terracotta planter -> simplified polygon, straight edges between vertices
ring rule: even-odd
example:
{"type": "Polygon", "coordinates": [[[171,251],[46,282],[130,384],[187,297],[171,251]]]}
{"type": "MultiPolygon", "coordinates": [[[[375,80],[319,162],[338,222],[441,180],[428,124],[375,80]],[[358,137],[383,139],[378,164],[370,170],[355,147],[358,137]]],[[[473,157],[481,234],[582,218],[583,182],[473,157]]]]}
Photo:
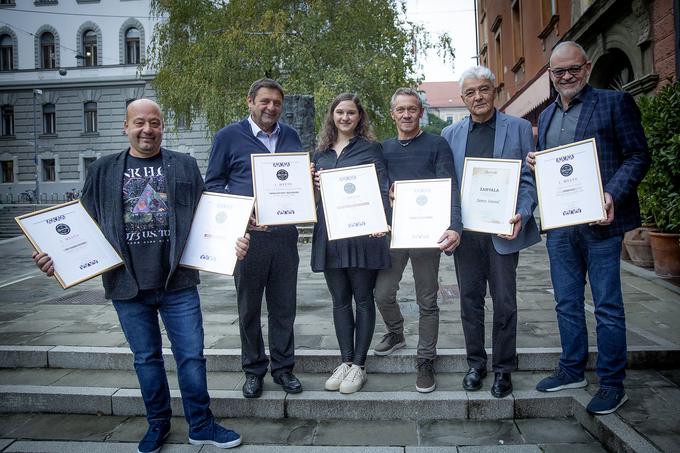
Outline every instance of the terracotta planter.
{"type": "Polygon", "coordinates": [[[649,232],[650,237],[654,262],[655,273],[662,278],[669,278],[680,277],[680,234],[676,234],[656,232],[649,232]]]}
{"type": "Polygon", "coordinates": [[[653,231],[658,231],[658,228],[644,226],[628,232],[624,236],[623,244],[627,251],[632,263],[638,266],[643,267],[650,268],[654,266],[654,261],[652,253],[649,234],[653,231]]]}

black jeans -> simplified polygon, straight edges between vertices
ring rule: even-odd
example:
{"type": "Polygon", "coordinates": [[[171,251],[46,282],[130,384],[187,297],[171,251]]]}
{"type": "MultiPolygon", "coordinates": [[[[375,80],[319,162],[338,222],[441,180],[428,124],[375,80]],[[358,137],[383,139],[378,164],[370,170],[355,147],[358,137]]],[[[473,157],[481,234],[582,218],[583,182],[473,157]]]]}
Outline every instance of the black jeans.
{"type": "Polygon", "coordinates": [[[484,345],[485,333],[484,321],[486,288],[488,283],[493,305],[492,353],[492,367],[494,372],[510,373],[516,370],[516,331],[517,319],[516,296],[516,272],[519,252],[502,255],[495,250],[490,234],[464,231],[462,235],[461,242],[454,255],[461,302],[461,317],[465,340],[468,366],[478,369],[487,369],[487,356],[484,345]]]}
{"type": "Polygon", "coordinates": [[[350,362],[364,367],[375,326],[376,313],[373,294],[378,271],[374,270],[350,268],[324,270],[324,274],[333,302],[333,320],[343,362],[350,362]],[[356,318],[353,312],[352,303],[352,297],[356,304],[356,318]]]}
{"type": "Polygon", "coordinates": [[[277,229],[270,232],[251,231],[250,245],[246,258],[237,264],[235,279],[240,326],[242,366],[244,373],[264,376],[269,365],[273,376],[284,371],[292,371],[295,362],[294,353],[294,324],[296,313],[296,288],[299,257],[297,247],[297,231],[294,227],[277,229]],[[261,310],[263,294],[265,295],[268,313],[268,339],[271,361],[266,357],[261,325],[261,310]]]}

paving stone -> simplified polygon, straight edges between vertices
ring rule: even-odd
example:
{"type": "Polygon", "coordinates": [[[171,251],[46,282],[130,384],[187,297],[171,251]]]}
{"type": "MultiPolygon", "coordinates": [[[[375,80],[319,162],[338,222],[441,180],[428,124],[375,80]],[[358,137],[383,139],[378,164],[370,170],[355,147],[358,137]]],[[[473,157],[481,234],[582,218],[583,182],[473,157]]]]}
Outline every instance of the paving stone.
{"type": "Polygon", "coordinates": [[[543,452],[544,453],[576,453],[574,452],[583,453],[606,453],[607,450],[604,449],[600,443],[594,442],[575,445],[571,443],[563,444],[558,443],[544,444],[539,445],[543,452]]]}
{"type": "Polygon", "coordinates": [[[398,420],[380,421],[360,420],[351,420],[331,421],[323,420],[319,422],[314,441],[314,445],[354,445],[381,446],[390,445],[394,446],[405,445],[418,445],[417,423],[398,420]]]}
{"type": "Polygon", "coordinates": [[[219,421],[222,425],[239,433],[246,444],[310,445],[313,443],[318,422],[314,420],[307,420],[286,418],[277,420],[266,419],[242,418],[226,418],[219,421]]]}
{"type": "Polygon", "coordinates": [[[359,392],[349,395],[344,395],[337,392],[321,392],[307,391],[296,395],[289,395],[286,399],[286,414],[294,418],[315,419],[350,419],[361,420],[390,419],[406,420],[425,419],[462,419],[467,417],[467,398],[464,392],[434,392],[429,394],[394,392],[359,392]]]}
{"type": "Polygon", "coordinates": [[[403,453],[456,453],[459,451],[457,447],[432,447],[410,446],[406,446],[403,453]]]}
{"type": "MultiPolygon", "coordinates": [[[[39,442],[31,441],[17,441],[10,446],[4,451],[9,453],[22,452],[34,453],[39,452],[62,453],[90,453],[94,452],[101,453],[130,453],[136,450],[136,444],[128,443],[88,442],[66,442],[44,441],[39,442]]],[[[163,447],[163,453],[197,453],[202,450],[200,446],[181,445],[167,445],[163,447]]]]}
{"type": "Polygon", "coordinates": [[[14,346],[0,345],[0,367],[5,368],[13,368],[20,367],[24,368],[39,367],[46,367],[48,363],[47,358],[47,353],[51,347],[41,346],[14,346]]]}
{"type": "Polygon", "coordinates": [[[0,437],[4,438],[17,437],[12,434],[14,431],[20,428],[25,424],[29,422],[32,417],[32,414],[24,413],[8,413],[0,415],[0,437]]]}
{"type": "Polygon", "coordinates": [[[524,444],[523,438],[512,420],[477,421],[449,420],[419,422],[420,445],[427,446],[433,446],[440,445],[444,446],[489,445],[498,445],[501,440],[505,444],[524,444]]]}
{"type": "Polygon", "coordinates": [[[535,390],[513,391],[514,401],[514,418],[521,419],[531,417],[564,417],[572,415],[572,397],[577,392],[585,394],[584,390],[564,390],[556,393],[549,393],[539,392],[535,390]]]}
{"type": "Polygon", "coordinates": [[[104,441],[117,426],[124,421],[125,417],[107,416],[96,416],[76,414],[32,414],[26,421],[11,431],[11,436],[18,439],[41,440],[67,440],[90,441],[104,441]]]}
{"type": "Polygon", "coordinates": [[[676,387],[627,388],[625,388],[630,400],[617,411],[617,415],[638,432],[651,441],[662,451],[672,451],[676,449],[680,450],[680,389],[676,387]]]}
{"type": "Polygon", "coordinates": [[[97,347],[75,346],[56,346],[49,351],[49,359],[50,367],[60,368],[83,369],[89,369],[93,368],[100,369],[134,370],[132,353],[128,347],[97,347]]]}
{"type": "Polygon", "coordinates": [[[0,369],[0,384],[5,385],[38,385],[43,386],[57,383],[59,379],[68,374],[70,370],[51,369],[43,368],[38,369],[32,368],[20,368],[16,369],[0,369]]]}
{"type": "Polygon", "coordinates": [[[11,443],[15,441],[15,439],[0,439],[0,451],[11,444],[11,443]]]}
{"type": "Polygon", "coordinates": [[[587,433],[579,423],[575,419],[571,418],[542,419],[538,418],[534,419],[517,419],[515,422],[527,443],[533,444],[554,443],[589,443],[594,441],[593,437],[587,433]]]}
{"type": "Polygon", "coordinates": [[[118,389],[110,388],[91,388],[56,386],[45,387],[41,386],[19,385],[0,385],[0,393],[3,397],[0,401],[0,412],[41,412],[64,413],[94,413],[111,414],[111,396],[118,389]]]}
{"type": "Polygon", "coordinates": [[[459,453],[542,453],[540,448],[536,445],[498,445],[496,446],[483,446],[465,447],[461,447],[458,449],[459,453]]]}
{"type": "Polygon", "coordinates": [[[512,394],[500,399],[493,397],[488,391],[477,391],[475,392],[467,392],[468,402],[468,418],[475,420],[485,420],[512,419],[514,411],[514,400],[512,394]]]}

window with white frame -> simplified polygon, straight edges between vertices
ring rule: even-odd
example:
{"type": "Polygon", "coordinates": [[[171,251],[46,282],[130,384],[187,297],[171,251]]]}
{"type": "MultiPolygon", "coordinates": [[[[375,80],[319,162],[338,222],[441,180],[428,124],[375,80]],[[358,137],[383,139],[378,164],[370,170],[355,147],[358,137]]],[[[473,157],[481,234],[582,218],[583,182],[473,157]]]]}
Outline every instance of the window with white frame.
{"type": "Polygon", "coordinates": [[[127,30],[125,34],[125,60],[126,64],[139,64],[141,60],[140,45],[140,38],[141,36],[139,30],[133,27],[127,30]]]}
{"type": "Polygon", "coordinates": [[[56,67],[55,39],[53,34],[49,32],[44,32],[40,37],[40,67],[43,69],[52,69],[56,67]]]}
{"type": "Polygon", "coordinates": [[[48,159],[42,159],[42,169],[41,173],[42,177],[42,181],[47,182],[51,182],[56,181],[56,163],[54,158],[50,158],[48,159]]]}
{"type": "Polygon", "coordinates": [[[12,71],[14,68],[14,45],[12,37],[8,34],[2,34],[0,37],[0,71],[12,71]]]}
{"type": "Polygon", "coordinates": [[[82,43],[82,54],[84,58],[84,65],[88,67],[97,66],[97,51],[98,53],[97,44],[97,34],[94,30],[90,29],[83,32],[82,43]]]}
{"type": "Polygon", "coordinates": [[[84,133],[93,133],[97,132],[97,103],[92,101],[84,103],[84,133]]]}
{"type": "Polygon", "coordinates": [[[54,104],[44,104],[42,109],[43,125],[43,134],[56,134],[56,109],[54,104]]]}

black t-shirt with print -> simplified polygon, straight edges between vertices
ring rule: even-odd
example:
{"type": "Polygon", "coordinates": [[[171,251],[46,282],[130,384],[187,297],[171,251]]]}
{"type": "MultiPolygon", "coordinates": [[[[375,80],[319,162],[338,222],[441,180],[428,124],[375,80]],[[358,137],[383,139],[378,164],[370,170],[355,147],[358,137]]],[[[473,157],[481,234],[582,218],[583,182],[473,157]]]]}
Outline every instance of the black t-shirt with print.
{"type": "Polygon", "coordinates": [[[138,283],[140,290],[164,288],[170,267],[170,250],[167,196],[165,175],[163,170],[161,153],[151,158],[137,158],[127,154],[123,185],[123,205],[126,239],[132,261],[133,271],[138,283]]]}

